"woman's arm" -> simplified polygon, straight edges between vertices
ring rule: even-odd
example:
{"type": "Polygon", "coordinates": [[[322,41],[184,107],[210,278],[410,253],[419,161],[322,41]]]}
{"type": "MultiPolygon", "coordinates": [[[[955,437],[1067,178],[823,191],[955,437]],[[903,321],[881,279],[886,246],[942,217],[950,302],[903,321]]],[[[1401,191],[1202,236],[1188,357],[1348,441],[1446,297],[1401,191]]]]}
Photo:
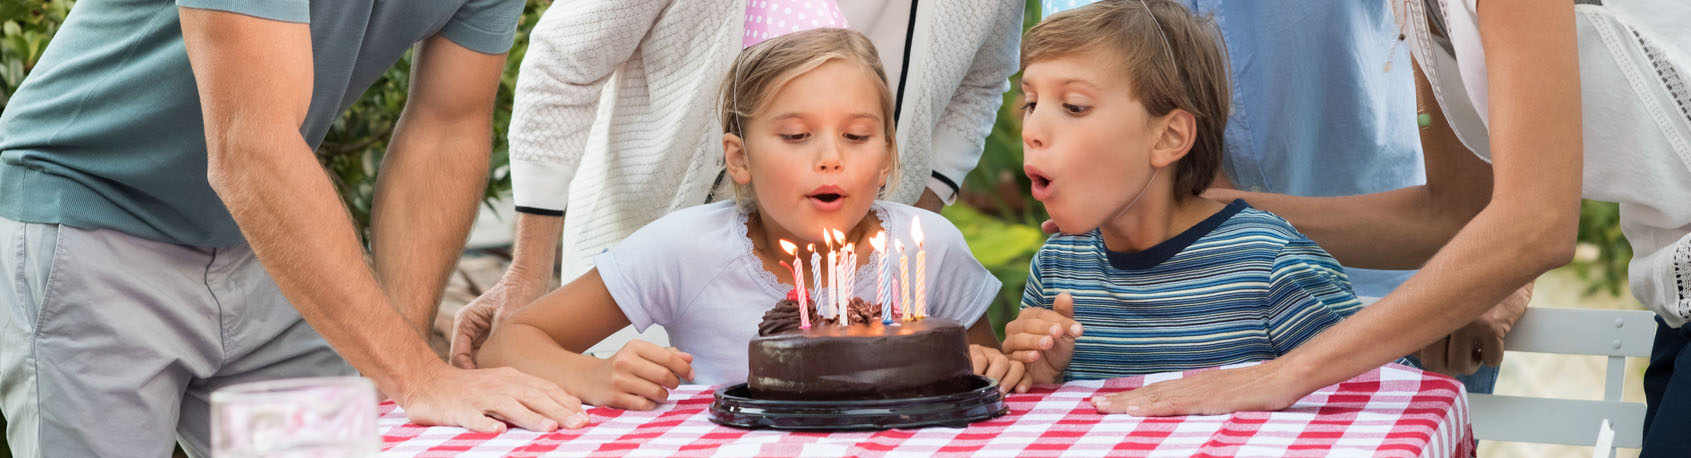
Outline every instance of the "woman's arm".
{"type": "Polygon", "coordinates": [[[1105,400],[1100,410],[1148,415],[1166,415],[1283,409],[1314,390],[1349,378],[1406,355],[1468,323],[1531,279],[1571,259],[1577,226],[1582,160],[1580,85],[1574,17],[1571,1],[1561,0],[1553,7],[1540,0],[1483,0],[1478,7],[1488,78],[1494,189],[1489,204],[1432,257],[1423,269],[1390,295],[1280,359],[1249,368],[1207,372],[1190,378],[1156,384],[1105,400]]]}
{"type": "Polygon", "coordinates": [[[1224,201],[1242,197],[1254,206],[1281,216],[1347,266],[1359,268],[1392,269],[1417,269],[1424,264],[1486,206],[1490,199],[1493,180],[1491,165],[1480,159],[1458,139],[1438,106],[1430,85],[1418,66],[1411,65],[1414,72],[1418,106],[1431,117],[1430,124],[1420,131],[1427,184],[1377,193],[1337,197],[1307,197],[1212,188],[1205,196],[1224,201]]]}
{"type": "Polygon", "coordinates": [[[648,411],[667,399],[668,390],[677,387],[681,380],[693,378],[690,355],[671,348],[663,348],[642,340],[631,341],[608,360],[580,354],[618,330],[630,324],[595,269],[522,309],[488,338],[477,360],[484,367],[508,366],[553,382],[578,395],[589,404],[648,411]]]}

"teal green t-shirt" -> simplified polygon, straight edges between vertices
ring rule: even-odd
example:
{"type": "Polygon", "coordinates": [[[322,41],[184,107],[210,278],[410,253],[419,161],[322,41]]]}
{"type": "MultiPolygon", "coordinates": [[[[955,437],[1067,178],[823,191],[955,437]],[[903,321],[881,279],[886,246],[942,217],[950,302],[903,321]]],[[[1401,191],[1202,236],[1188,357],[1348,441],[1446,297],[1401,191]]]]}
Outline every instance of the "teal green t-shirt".
{"type": "Polygon", "coordinates": [[[181,35],[177,7],[223,10],[272,20],[310,24],[315,78],[309,111],[299,133],[315,149],[335,119],[415,43],[437,34],[477,52],[496,54],[509,50],[524,2],[518,0],[82,0],[77,3],[35,67],[0,113],[0,216],[19,221],[60,224],[86,229],[110,229],[151,240],[194,246],[229,246],[244,242],[234,220],[208,183],[206,146],[196,87],[181,35]]]}

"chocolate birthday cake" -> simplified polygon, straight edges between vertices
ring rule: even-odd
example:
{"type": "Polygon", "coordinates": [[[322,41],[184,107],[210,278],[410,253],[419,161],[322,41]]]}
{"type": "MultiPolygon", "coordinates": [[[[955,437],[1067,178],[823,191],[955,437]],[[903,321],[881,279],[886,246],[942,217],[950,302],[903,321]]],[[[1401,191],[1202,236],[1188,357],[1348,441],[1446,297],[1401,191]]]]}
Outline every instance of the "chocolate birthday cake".
{"type": "Polygon", "coordinates": [[[753,397],[766,399],[801,400],[839,400],[896,399],[956,393],[970,389],[972,369],[964,327],[955,321],[932,318],[883,324],[880,305],[853,298],[847,309],[848,326],[840,326],[838,319],[813,317],[810,329],[801,329],[798,302],[785,299],[767,313],[759,327],[759,336],[750,341],[748,388],[753,397]]]}

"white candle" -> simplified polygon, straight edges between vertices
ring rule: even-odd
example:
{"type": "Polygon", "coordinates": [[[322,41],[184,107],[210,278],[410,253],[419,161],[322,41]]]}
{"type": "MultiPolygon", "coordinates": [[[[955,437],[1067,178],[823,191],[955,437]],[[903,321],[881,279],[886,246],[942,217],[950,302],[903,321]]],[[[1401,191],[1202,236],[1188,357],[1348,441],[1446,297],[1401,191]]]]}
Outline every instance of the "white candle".
{"type": "Polygon", "coordinates": [[[854,296],[855,287],[858,273],[858,255],[854,244],[848,246],[849,253],[849,260],[847,267],[848,278],[846,292],[848,304],[850,299],[854,296]]]}
{"type": "Polygon", "coordinates": [[[834,270],[837,283],[834,292],[835,305],[834,310],[835,316],[841,326],[846,326],[846,309],[849,303],[850,293],[850,287],[846,282],[846,273],[842,270],[847,263],[846,240],[845,234],[835,228],[832,232],[833,240],[841,244],[837,255],[835,259],[834,270]]]}
{"type": "Polygon", "coordinates": [[[811,256],[810,260],[811,266],[812,281],[808,286],[815,288],[815,296],[816,302],[814,311],[820,319],[821,315],[821,311],[820,306],[824,301],[821,295],[823,284],[820,276],[822,271],[820,267],[820,253],[815,250],[814,244],[808,244],[806,249],[811,252],[811,256]]]}
{"type": "Polygon", "coordinates": [[[876,300],[883,309],[883,325],[892,324],[892,307],[890,291],[888,283],[891,282],[891,261],[888,255],[886,243],[887,235],[883,230],[870,240],[874,250],[872,259],[878,261],[879,270],[874,273],[877,287],[876,300]]]}
{"type": "Polygon", "coordinates": [[[904,251],[904,247],[901,241],[895,241],[894,245],[899,257],[899,268],[900,282],[899,280],[900,298],[899,303],[904,321],[910,321],[912,318],[910,298],[908,267],[908,259],[904,251]]]}

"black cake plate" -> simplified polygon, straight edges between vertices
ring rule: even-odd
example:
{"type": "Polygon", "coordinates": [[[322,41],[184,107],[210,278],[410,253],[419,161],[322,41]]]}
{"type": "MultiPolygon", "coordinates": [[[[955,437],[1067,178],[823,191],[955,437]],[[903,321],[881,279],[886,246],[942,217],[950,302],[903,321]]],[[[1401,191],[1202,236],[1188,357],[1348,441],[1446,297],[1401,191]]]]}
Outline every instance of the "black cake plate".
{"type": "Polygon", "coordinates": [[[743,428],[812,431],[875,430],[932,426],[963,427],[970,423],[1000,416],[1008,411],[995,379],[977,375],[970,381],[970,389],[952,394],[898,399],[816,401],[776,400],[753,398],[745,383],[719,388],[709,411],[709,419],[715,423],[743,428]]]}

